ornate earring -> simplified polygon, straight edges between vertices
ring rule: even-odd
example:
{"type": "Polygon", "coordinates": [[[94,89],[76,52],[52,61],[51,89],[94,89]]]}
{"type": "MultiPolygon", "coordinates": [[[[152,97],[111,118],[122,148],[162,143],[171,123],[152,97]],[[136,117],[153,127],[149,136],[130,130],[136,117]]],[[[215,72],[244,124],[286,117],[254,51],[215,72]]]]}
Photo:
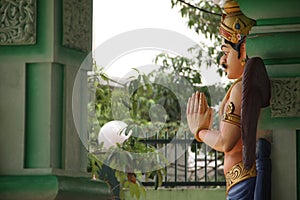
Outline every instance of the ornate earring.
{"type": "Polygon", "coordinates": [[[246,63],[247,59],[245,57],[241,62],[241,63],[242,66],[243,68],[246,63]]]}

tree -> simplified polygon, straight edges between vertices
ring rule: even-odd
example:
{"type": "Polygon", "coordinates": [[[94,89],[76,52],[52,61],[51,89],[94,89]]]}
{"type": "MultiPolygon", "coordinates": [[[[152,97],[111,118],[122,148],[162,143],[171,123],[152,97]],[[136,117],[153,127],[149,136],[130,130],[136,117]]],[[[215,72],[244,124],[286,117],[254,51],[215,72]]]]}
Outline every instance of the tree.
{"type": "MultiPolygon", "coordinates": [[[[221,8],[211,2],[203,0],[196,2],[187,2],[180,0],[171,0],[172,7],[179,6],[181,15],[188,18],[188,27],[214,41],[214,46],[208,47],[201,41],[198,45],[190,48],[190,51],[196,56],[193,58],[188,58],[176,55],[172,55],[163,53],[156,56],[155,61],[161,68],[146,75],[141,73],[134,79],[130,79],[125,83],[118,83],[103,73],[101,68],[94,64],[94,73],[90,74],[88,79],[88,83],[95,93],[94,105],[90,103],[89,108],[92,114],[89,119],[90,129],[90,142],[92,150],[99,150],[99,146],[97,146],[97,135],[101,126],[108,122],[117,118],[127,123],[128,125],[126,132],[132,131],[132,136],[122,144],[117,145],[119,149],[129,152],[121,159],[127,159],[128,163],[136,162],[134,166],[138,166],[142,164],[138,159],[131,159],[130,152],[137,152],[141,153],[156,152],[154,147],[146,147],[136,136],[144,133],[140,130],[157,131],[163,138],[166,130],[172,138],[175,134],[181,124],[183,111],[181,103],[182,99],[187,100],[185,94],[180,95],[174,93],[175,87],[188,88],[192,88],[193,91],[199,90],[205,93],[211,106],[217,106],[223,95],[224,91],[222,86],[203,86],[201,78],[201,68],[217,65],[219,54],[214,47],[220,45],[220,38],[218,34],[220,19],[221,8]],[[149,115],[149,110],[158,108],[157,113],[155,110],[152,116],[149,115]],[[158,109],[163,107],[166,112],[162,112],[158,109]],[[117,86],[111,87],[112,82],[117,84],[117,86]],[[210,100],[212,95],[215,101],[210,100]],[[172,85],[166,88],[165,85],[172,85]],[[156,130],[155,127],[160,127],[156,130]]],[[[139,180],[142,173],[138,169],[131,169],[129,174],[128,172],[115,170],[115,175],[122,186],[129,188],[131,194],[139,198],[144,189],[139,180]]],[[[90,162],[89,168],[94,174],[102,167],[103,163],[96,157],[90,154],[89,158],[90,162]]],[[[157,182],[156,187],[162,184],[163,169],[159,169],[145,175],[150,178],[156,178],[157,182]]],[[[116,151],[112,151],[108,159],[112,158],[116,153],[116,151]]],[[[222,70],[217,71],[222,77],[222,70]]],[[[214,118],[219,117],[216,111],[214,118]]],[[[116,165],[122,165],[122,163],[112,163],[116,165]]],[[[131,167],[126,165],[124,168],[131,167]]],[[[186,131],[189,131],[186,125],[186,131]]],[[[191,139],[194,136],[190,134],[191,139]]]]}
{"type": "Polygon", "coordinates": [[[193,1],[175,0],[171,0],[172,6],[172,8],[176,6],[180,6],[180,12],[182,17],[188,17],[188,27],[195,30],[195,32],[199,34],[201,33],[205,35],[207,37],[211,39],[220,38],[219,36],[218,36],[220,20],[221,22],[222,11],[221,7],[217,4],[213,3],[213,1],[199,0],[201,1],[193,1]]]}
{"type": "MultiPolygon", "coordinates": [[[[206,59],[208,60],[207,67],[217,64],[220,57],[221,53],[216,50],[216,47],[220,46],[221,42],[221,38],[219,35],[219,27],[221,20],[222,12],[222,8],[217,4],[213,3],[213,1],[199,0],[201,1],[190,0],[192,1],[176,0],[171,0],[172,8],[176,7],[180,7],[180,13],[183,18],[188,18],[187,26],[192,29],[198,34],[202,34],[208,39],[214,41],[213,46],[208,46],[199,40],[199,47],[194,48],[194,53],[198,54],[197,58],[202,58],[205,51],[206,53],[206,59]]],[[[218,73],[222,76],[224,72],[220,69],[218,69],[218,73]]]]}

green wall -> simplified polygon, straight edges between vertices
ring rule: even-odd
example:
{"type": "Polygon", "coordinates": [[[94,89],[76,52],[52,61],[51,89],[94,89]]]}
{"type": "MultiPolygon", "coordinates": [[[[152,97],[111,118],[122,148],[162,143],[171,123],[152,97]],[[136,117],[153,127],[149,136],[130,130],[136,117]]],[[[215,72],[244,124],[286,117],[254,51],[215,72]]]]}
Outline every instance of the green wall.
{"type": "MultiPolygon", "coordinates": [[[[72,108],[72,98],[74,82],[81,64],[86,57],[90,57],[92,30],[92,0],[77,1],[75,7],[73,0],[31,0],[25,6],[24,1],[11,0],[1,2],[1,6],[9,3],[11,7],[16,6],[15,11],[18,15],[21,8],[27,9],[24,15],[30,15],[35,23],[32,30],[36,32],[36,42],[31,44],[20,43],[0,45],[0,120],[1,133],[0,138],[0,199],[110,199],[110,189],[107,183],[90,179],[90,174],[86,172],[87,161],[86,150],[81,141],[74,123],[72,108]],[[90,30],[76,30],[68,31],[68,25],[76,23],[76,19],[80,19],[83,15],[91,21],[86,23],[90,30]],[[72,40],[72,34],[77,31],[81,34],[77,41],[79,42],[86,38],[85,49],[75,48],[76,40],[72,40]],[[81,8],[83,12],[73,12],[69,10],[81,8]]],[[[84,118],[85,102],[79,102],[84,106],[78,107],[84,118]]],[[[3,12],[0,19],[5,19],[7,12],[3,12]]],[[[3,9],[10,6],[2,6],[3,9]]],[[[6,29],[9,30],[9,22],[6,29]]],[[[20,31],[19,36],[22,36],[20,31]]]]}
{"type": "MultiPolygon", "coordinates": [[[[224,200],[225,198],[225,189],[204,189],[197,188],[193,189],[157,189],[159,190],[148,189],[145,197],[141,196],[141,200],[155,200],[153,199],[162,200],[185,200],[183,199],[190,200],[202,200],[200,199],[207,200],[224,200]]],[[[125,191],[125,200],[133,200],[136,198],[131,196],[129,192],[129,191],[125,191]]]]}
{"type": "MultiPolygon", "coordinates": [[[[251,1],[240,0],[239,3],[243,12],[249,17],[253,18],[257,21],[257,25],[253,27],[247,40],[247,52],[250,57],[254,57],[257,56],[262,58],[267,68],[268,73],[271,79],[285,78],[295,78],[300,77],[300,16],[300,12],[298,8],[300,7],[300,2],[296,0],[282,1],[259,1],[251,1]]],[[[300,127],[300,111],[297,111],[299,115],[293,116],[271,117],[271,111],[269,107],[262,112],[260,127],[268,129],[296,129],[300,127]]],[[[300,90],[296,91],[297,100],[299,100],[299,96],[300,90]]]]}
{"type": "Polygon", "coordinates": [[[299,160],[299,132],[295,131],[300,128],[300,112],[299,108],[300,92],[298,83],[300,75],[300,0],[290,0],[284,1],[278,0],[268,1],[252,0],[254,1],[238,0],[242,10],[247,16],[256,20],[257,24],[251,31],[250,37],[247,40],[247,51],[250,57],[254,56],[258,56],[263,59],[272,82],[272,93],[271,106],[262,111],[260,123],[260,128],[273,130],[272,153],[271,152],[272,162],[272,199],[299,199],[299,173],[300,169],[299,160]],[[281,109],[278,115],[273,115],[273,109],[281,109]],[[281,91],[281,93],[276,93],[276,91],[281,91]]]}
{"type": "Polygon", "coordinates": [[[59,200],[66,200],[87,199],[91,200],[108,199],[110,198],[110,191],[105,182],[99,181],[92,181],[88,178],[87,178],[47,175],[36,175],[32,176],[26,175],[27,176],[21,175],[23,176],[0,176],[0,199],[4,199],[8,200],[12,199],[33,200],[50,200],[54,199],[59,200]]]}

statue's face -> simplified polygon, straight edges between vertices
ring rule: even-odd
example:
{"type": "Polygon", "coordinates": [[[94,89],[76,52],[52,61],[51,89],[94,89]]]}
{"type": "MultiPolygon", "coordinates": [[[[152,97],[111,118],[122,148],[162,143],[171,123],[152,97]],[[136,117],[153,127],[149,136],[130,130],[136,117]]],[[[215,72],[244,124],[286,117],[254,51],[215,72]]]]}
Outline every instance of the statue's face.
{"type": "Polygon", "coordinates": [[[231,79],[236,79],[241,77],[243,73],[244,68],[242,65],[242,55],[239,59],[238,56],[238,52],[234,49],[232,48],[230,44],[223,43],[221,47],[221,51],[222,50],[224,54],[220,59],[220,63],[223,67],[223,68],[226,73],[228,78],[231,79]]]}

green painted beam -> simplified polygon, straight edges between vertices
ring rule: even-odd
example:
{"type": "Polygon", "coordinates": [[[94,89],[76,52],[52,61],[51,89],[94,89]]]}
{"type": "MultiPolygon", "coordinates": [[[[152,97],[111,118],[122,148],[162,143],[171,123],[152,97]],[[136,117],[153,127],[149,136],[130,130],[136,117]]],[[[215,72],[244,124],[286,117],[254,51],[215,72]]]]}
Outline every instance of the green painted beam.
{"type": "Polygon", "coordinates": [[[54,199],[58,192],[58,184],[56,176],[0,176],[0,199],[8,199],[12,200],[17,199],[28,200],[43,199],[47,200],[54,199]]]}
{"type": "Polygon", "coordinates": [[[249,17],[257,20],[258,19],[263,19],[280,18],[284,18],[299,17],[300,15],[300,1],[298,0],[285,0],[287,1],[279,0],[274,0],[270,1],[266,0],[263,1],[259,0],[237,0],[244,14],[249,17]]]}
{"type": "MultiPolygon", "coordinates": [[[[278,78],[295,77],[300,77],[300,62],[297,63],[293,62],[292,64],[278,64],[272,65],[270,61],[266,61],[264,60],[265,65],[266,63],[266,67],[269,77],[272,78],[278,78]]],[[[279,62],[281,61],[277,61],[277,62],[272,60],[272,62],[280,63],[279,62]]],[[[300,61],[300,59],[298,60],[300,61]]]]}
{"type": "Polygon", "coordinates": [[[299,17],[285,18],[280,18],[264,19],[260,19],[256,20],[256,25],[259,26],[264,26],[281,25],[287,25],[296,24],[300,24],[300,17],[298,16],[299,17]]]}
{"type": "Polygon", "coordinates": [[[37,176],[0,176],[0,199],[20,200],[18,199],[27,200],[66,200],[87,199],[91,200],[95,199],[99,200],[110,199],[110,190],[109,185],[102,181],[94,181],[88,178],[73,177],[46,175],[45,176],[41,175],[40,176],[36,175],[37,176]]]}
{"type": "Polygon", "coordinates": [[[274,66],[281,66],[279,67],[287,66],[291,66],[293,65],[298,66],[300,63],[300,57],[296,58],[276,58],[268,59],[264,59],[264,63],[267,65],[274,66]]]}
{"type": "Polygon", "coordinates": [[[57,196],[56,200],[72,200],[77,199],[102,200],[106,200],[111,199],[111,195],[109,186],[108,184],[104,182],[99,180],[95,181],[90,179],[91,178],[84,178],[64,177],[60,176],[59,178],[58,176],[59,188],[59,192],[57,196]]]}
{"type": "Polygon", "coordinates": [[[300,117],[271,117],[271,110],[268,106],[268,108],[263,109],[260,115],[259,128],[262,129],[278,130],[283,129],[287,130],[287,129],[291,130],[300,129],[300,117]]]}
{"type": "Polygon", "coordinates": [[[257,35],[257,37],[248,38],[247,41],[247,54],[251,57],[256,56],[261,57],[264,59],[271,59],[275,58],[278,59],[282,59],[299,58],[300,56],[300,50],[299,45],[300,47],[300,32],[282,32],[278,33],[268,33],[260,35],[257,35]]]}

